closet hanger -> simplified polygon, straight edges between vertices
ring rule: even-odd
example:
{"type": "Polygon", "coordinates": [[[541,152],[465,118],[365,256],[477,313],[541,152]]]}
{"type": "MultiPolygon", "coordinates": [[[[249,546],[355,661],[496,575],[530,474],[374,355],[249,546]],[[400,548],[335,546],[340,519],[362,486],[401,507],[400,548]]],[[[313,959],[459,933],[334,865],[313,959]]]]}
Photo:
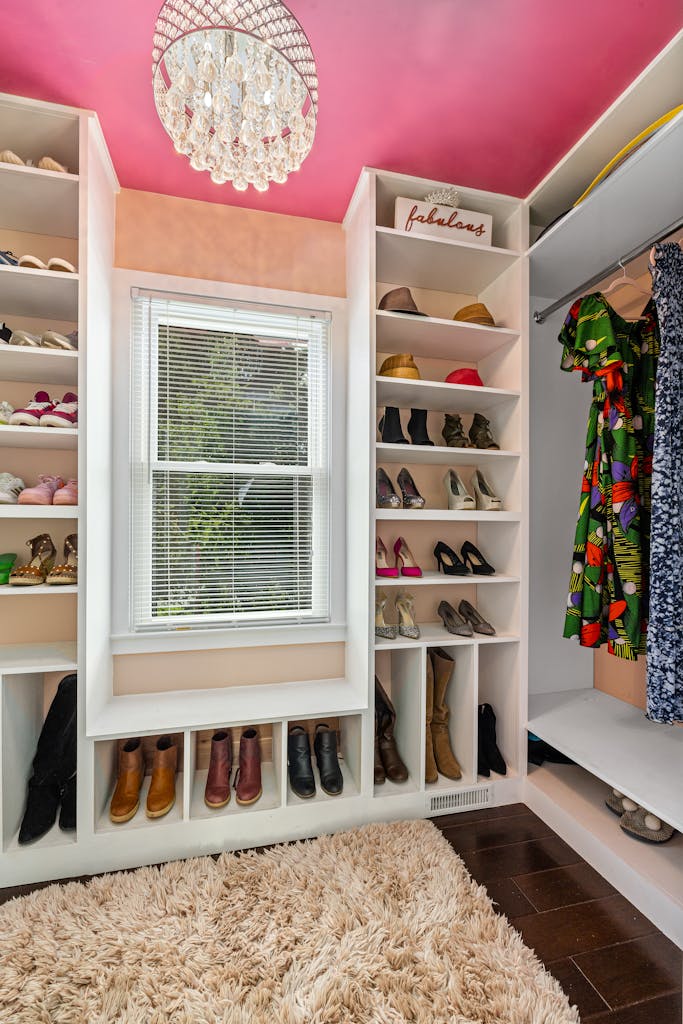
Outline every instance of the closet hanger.
{"type": "MultiPolygon", "coordinates": [[[[618,261],[623,273],[615,279],[602,294],[606,296],[622,286],[629,286],[648,298],[651,298],[651,292],[645,288],[634,278],[627,274],[623,261],[621,259],[618,261]]],[[[639,316],[633,320],[647,320],[646,316],[639,316]]]]}

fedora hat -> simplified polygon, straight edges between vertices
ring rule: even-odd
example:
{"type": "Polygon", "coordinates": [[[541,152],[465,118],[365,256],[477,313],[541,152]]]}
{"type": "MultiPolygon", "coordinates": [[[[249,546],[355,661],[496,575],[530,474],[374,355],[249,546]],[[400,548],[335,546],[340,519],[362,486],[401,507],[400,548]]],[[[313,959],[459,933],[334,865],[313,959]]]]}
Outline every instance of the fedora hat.
{"type": "Polygon", "coordinates": [[[391,356],[386,358],[381,365],[379,372],[379,376],[395,377],[420,380],[421,378],[419,370],[414,362],[412,354],[406,354],[404,353],[391,356]]]}
{"type": "Polygon", "coordinates": [[[492,315],[484,304],[477,302],[465,306],[460,309],[454,314],[453,319],[459,321],[480,324],[495,327],[496,325],[492,315]]]}
{"type": "Polygon", "coordinates": [[[409,288],[405,287],[400,287],[389,291],[382,298],[379,303],[379,309],[389,311],[406,313],[421,316],[427,315],[418,310],[409,288]]]}

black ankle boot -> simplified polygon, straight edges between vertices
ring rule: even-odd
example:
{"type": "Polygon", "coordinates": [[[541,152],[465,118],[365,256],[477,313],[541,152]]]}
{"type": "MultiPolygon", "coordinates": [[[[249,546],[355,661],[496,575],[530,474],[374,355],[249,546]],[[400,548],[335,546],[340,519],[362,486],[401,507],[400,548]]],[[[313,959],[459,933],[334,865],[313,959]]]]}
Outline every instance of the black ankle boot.
{"type": "Polygon", "coordinates": [[[317,725],[314,741],[314,749],[322,788],[325,793],[332,796],[341,794],[343,789],[343,778],[337,755],[337,731],[329,729],[327,725],[321,723],[317,725]]]}
{"type": "Polygon", "coordinates": [[[434,446],[427,433],[427,410],[421,409],[411,409],[411,414],[407,428],[413,444],[418,445],[423,445],[434,446]]]}
{"type": "Polygon", "coordinates": [[[490,704],[481,704],[478,710],[478,720],[479,746],[485,762],[491,770],[502,775],[506,775],[507,767],[497,745],[496,736],[496,717],[490,704]]]}
{"type": "Polygon", "coordinates": [[[291,729],[288,736],[288,773],[290,785],[295,794],[301,798],[306,799],[314,796],[316,792],[315,780],[312,767],[309,737],[302,727],[296,726],[291,729]]]}
{"type": "Polygon", "coordinates": [[[396,407],[386,407],[385,412],[379,423],[379,430],[381,434],[381,439],[383,443],[388,443],[409,444],[408,439],[403,435],[400,419],[400,410],[396,407]]]}
{"type": "Polygon", "coordinates": [[[47,833],[54,824],[63,790],[68,781],[75,777],[77,744],[76,731],[77,678],[75,673],[62,679],[48,712],[39,737],[33,764],[33,772],[28,784],[27,804],[21,825],[18,840],[21,845],[37,840],[47,833]]]}

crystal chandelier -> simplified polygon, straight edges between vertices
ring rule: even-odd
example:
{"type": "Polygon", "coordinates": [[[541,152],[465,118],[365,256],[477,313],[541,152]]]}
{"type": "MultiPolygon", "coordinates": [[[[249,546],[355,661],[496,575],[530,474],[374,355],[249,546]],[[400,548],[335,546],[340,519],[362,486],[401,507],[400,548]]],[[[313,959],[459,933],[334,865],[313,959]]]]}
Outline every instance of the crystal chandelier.
{"type": "Polygon", "coordinates": [[[155,103],[160,118],[178,153],[188,156],[194,170],[208,171],[217,185],[229,181],[241,192],[251,184],[259,191],[267,191],[270,181],[285,183],[289,173],[298,170],[311,149],[316,127],[318,88],[316,68],[311,46],[300,24],[280,0],[165,0],[156,21],[153,54],[153,83],[155,103]]]}

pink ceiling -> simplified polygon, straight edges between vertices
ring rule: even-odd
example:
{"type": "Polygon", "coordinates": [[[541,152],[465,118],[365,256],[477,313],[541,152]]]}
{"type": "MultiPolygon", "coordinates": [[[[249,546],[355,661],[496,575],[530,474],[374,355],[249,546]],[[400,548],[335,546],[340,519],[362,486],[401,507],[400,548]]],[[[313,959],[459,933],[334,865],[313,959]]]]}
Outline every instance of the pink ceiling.
{"type": "Polygon", "coordinates": [[[309,36],[318,66],[320,85],[319,129],[312,151],[299,173],[262,195],[214,185],[206,174],[192,171],[185,158],[176,155],[156,116],[151,89],[151,39],[161,0],[17,0],[3,3],[0,90],[97,110],[123,187],[331,220],[341,220],[361,167],[368,165],[524,196],[680,28],[683,21],[681,0],[511,0],[290,0],[289,5],[309,36]]]}

